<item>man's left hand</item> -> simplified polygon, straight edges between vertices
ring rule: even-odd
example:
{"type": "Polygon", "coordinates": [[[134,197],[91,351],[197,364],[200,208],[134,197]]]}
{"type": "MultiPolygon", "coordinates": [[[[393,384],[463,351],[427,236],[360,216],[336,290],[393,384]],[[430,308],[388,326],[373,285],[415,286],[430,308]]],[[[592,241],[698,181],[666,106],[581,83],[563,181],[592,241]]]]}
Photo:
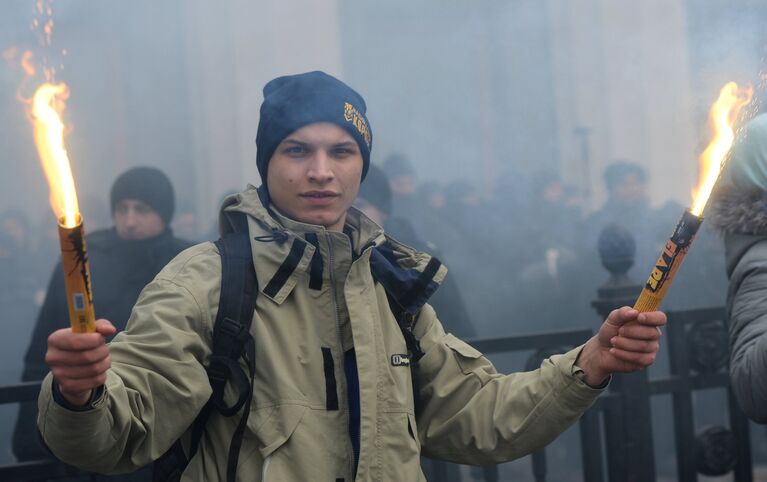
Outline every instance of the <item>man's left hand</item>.
{"type": "Polygon", "coordinates": [[[655,360],[658,351],[661,334],[660,327],[667,323],[666,315],[659,311],[642,313],[632,308],[625,306],[611,312],[597,334],[588,341],[581,352],[575,364],[584,371],[584,382],[591,386],[600,386],[612,373],[638,371],[652,364],[655,360]]]}

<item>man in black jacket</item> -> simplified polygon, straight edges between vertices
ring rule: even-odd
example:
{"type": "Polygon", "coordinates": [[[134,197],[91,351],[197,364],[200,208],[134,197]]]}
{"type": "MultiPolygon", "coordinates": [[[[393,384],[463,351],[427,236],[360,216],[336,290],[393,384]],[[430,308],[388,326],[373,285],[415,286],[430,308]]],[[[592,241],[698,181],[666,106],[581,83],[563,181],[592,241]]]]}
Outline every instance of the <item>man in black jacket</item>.
{"type": "MultiPolygon", "coordinates": [[[[174,191],[171,182],[162,171],[151,167],[136,167],[119,176],[112,186],[110,196],[113,228],[96,231],[87,236],[88,253],[94,296],[95,317],[110,319],[120,331],[124,329],[132,309],[141,291],[168,262],[190,244],[174,237],[170,227],[174,209],[174,191]]],[[[22,381],[42,380],[49,370],[44,360],[48,335],[57,329],[67,326],[69,318],[62,269],[60,263],[53,270],[44,303],[40,311],[25,358],[22,381]]],[[[51,457],[36,435],[37,406],[33,401],[21,405],[13,438],[13,450],[19,462],[51,457]]],[[[132,478],[122,477],[118,480],[146,480],[146,473],[140,476],[137,472],[132,478]]]]}

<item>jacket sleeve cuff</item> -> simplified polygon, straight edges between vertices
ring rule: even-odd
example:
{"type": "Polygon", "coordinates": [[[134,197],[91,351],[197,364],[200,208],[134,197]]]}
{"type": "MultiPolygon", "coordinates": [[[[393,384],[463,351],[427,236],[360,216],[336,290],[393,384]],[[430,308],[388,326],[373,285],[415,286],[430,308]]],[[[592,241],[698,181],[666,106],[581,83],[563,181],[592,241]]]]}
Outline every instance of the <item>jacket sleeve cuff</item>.
{"type": "Polygon", "coordinates": [[[51,378],[52,388],[51,386],[53,400],[60,406],[68,410],[78,412],[86,411],[94,409],[97,403],[103,398],[105,391],[104,385],[99,386],[92,391],[89,401],[84,406],[76,406],[68,402],[61,393],[58,385],[53,378],[51,378]]]}
{"type": "Polygon", "coordinates": [[[107,423],[108,389],[97,390],[99,399],[94,397],[85,410],[80,407],[67,407],[59,401],[64,399],[59,393],[57,401],[55,393],[59,389],[53,381],[52,373],[43,382],[38,400],[38,413],[37,425],[45,443],[57,458],[79,465],[83,460],[82,444],[92,441],[94,434],[101,435],[107,423]]]}
{"type": "Polygon", "coordinates": [[[564,376],[573,380],[573,382],[570,387],[571,391],[586,399],[594,399],[608,387],[612,377],[608,377],[603,383],[598,386],[591,386],[584,382],[584,370],[575,364],[584,346],[583,344],[561,355],[557,355],[551,358],[558,358],[556,362],[560,369],[560,371],[564,376]]]}

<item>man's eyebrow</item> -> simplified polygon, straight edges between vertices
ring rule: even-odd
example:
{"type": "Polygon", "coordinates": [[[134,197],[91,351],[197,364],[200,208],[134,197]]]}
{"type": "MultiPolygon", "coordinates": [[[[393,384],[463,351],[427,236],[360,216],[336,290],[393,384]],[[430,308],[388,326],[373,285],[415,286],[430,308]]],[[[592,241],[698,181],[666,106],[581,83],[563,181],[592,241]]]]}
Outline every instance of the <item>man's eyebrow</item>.
{"type": "Polygon", "coordinates": [[[333,147],[352,147],[356,145],[356,142],[350,141],[344,141],[340,142],[333,144],[333,147]]]}
{"type": "Polygon", "coordinates": [[[307,146],[310,144],[295,139],[289,138],[286,139],[281,142],[287,144],[292,144],[302,146],[307,146]]]}

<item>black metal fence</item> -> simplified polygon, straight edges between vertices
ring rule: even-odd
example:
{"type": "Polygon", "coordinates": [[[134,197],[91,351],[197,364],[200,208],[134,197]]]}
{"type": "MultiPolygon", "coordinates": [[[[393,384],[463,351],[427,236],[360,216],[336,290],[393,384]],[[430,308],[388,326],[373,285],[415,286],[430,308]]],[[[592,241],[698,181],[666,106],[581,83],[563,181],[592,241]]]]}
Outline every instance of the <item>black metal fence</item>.
{"type": "MultiPolygon", "coordinates": [[[[749,425],[749,421],[737,405],[730,390],[727,369],[729,358],[729,344],[725,308],[717,307],[682,311],[668,311],[668,323],[662,345],[668,356],[668,375],[650,379],[647,370],[635,373],[614,375],[608,395],[603,395],[592,410],[600,413],[604,430],[606,464],[604,468],[608,482],[651,482],[657,479],[652,419],[651,400],[662,395],[671,395],[672,412],[667,422],[673,425],[676,477],[681,482],[697,482],[699,475],[716,476],[732,473],[735,482],[750,482],[754,480],[749,425]],[[695,424],[695,406],[693,399],[696,393],[716,388],[728,391],[727,402],[720,410],[727,412],[728,426],[707,427],[697,434],[695,424]]],[[[643,286],[628,278],[626,273],[633,263],[634,240],[625,229],[617,225],[608,225],[600,236],[599,249],[601,260],[610,277],[598,291],[597,299],[591,304],[603,318],[612,310],[625,305],[632,306],[643,286]]],[[[585,481],[604,480],[600,474],[598,478],[584,477],[585,481]]]]}
{"type": "MultiPolygon", "coordinates": [[[[0,481],[6,482],[21,481],[30,481],[56,479],[84,473],[75,468],[53,460],[41,460],[0,466],[0,481]]],[[[40,390],[40,382],[29,382],[20,384],[0,387],[0,405],[23,402],[36,401],[40,390]]],[[[31,438],[36,434],[29,434],[31,438]]],[[[4,436],[10,437],[10,433],[4,436]]]]}
{"type": "MultiPolygon", "coordinates": [[[[669,321],[663,341],[669,356],[669,375],[650,379],[646,372],[615,376],[608,394],[604,395],[592,411],[598,411],[603,418],[607,477],[608,482],[629,481],[654,481],[657,477],[654,457],[650,402],[651,398],[666,394],[671,395],[673,428],[677,481],[692,482],[699,480],[699,475],[716,476],[732,473],[735,482],[753,482],[753,472],[749,422],[734,400],[729,390],[727,338],[727,330],[722,307],[668,313],[669,321]],[[727,412],[728,426],[714,426],[700,430],[695,427],[695,406],[692,401],[697,392],[714,388],[727,389],[728,403],[720,409],[727,412]]],[[[605,479],[595,478],[583,477],[588,481],[605,479]]]]}
{"type": "MultiPolygon", "coordinates": [[[[699,475],[716,476],[731,474],[735,482],[750,482],[754,480],[749,422],[729,392],[727,330],[723,308],[668,312],[669,321],[663,339],[663,348],[668,355],[668,375],[649,379],[647,371],[614,375],[610,388],[579,421],[582,480],[589,482],[648,482],[657,480],[652,422],[651,400],[662,395],[671,396],[672,410],[669,419],[673,425],[676,477],[681,482],[699,481],[699,475]],[[694,396],[699,392],[719,388],[728,392],[727,405],[719,408],[726,412],[729,426],[696,427],[694,396]]],[[[485,354],[535,350],[526,367],[535,368],[546,355],[583,343],[592,333],[588,330],[475,341],[471,343],[485,354]]],[[[537,482],[547,481],[546,449],[531,455],[533,479],[537,482]]],[[[497,470],[485,470],[485,480],[499,480],[497,470]]],[[[758,435],[764,437],[765,432],[759,431],[758,435]]]]}

